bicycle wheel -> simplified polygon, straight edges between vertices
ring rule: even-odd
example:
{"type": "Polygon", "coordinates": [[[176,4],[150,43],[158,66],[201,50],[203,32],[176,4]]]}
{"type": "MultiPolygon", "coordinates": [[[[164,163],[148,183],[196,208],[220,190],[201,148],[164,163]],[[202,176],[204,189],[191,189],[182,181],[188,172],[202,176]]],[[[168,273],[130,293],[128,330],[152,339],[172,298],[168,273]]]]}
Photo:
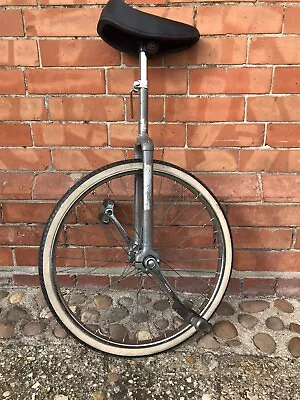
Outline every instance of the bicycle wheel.
{"type": "MultiPolygon", "coordinates": [[[[195,328],[178,316],[152,276],[137,270],[120,233],[111,221],[107,223],[103,217],[103,209],[108,200],[113,200],[116,217],[129,236],[134,237],[133,219],[134,180],[136,175],[142,173],[142,163],[137,160],[128,160],[111,164],[87,175],[71,188],[58,203],[47,223],[41,243],[39,268],[42,289],[50,308],[56,317],[74,336],[87,345],[99,350],[116,355],[133,356],[148,355],[166,350],[182,342],[195,333],[195,328]]],[[[159,255],[161,271],[182,302],[189,302],[200,315],[207,319],[213,314],[223,297],[230,277],[232,258],[232,246],[229,228],[219,204],[207,188],[191,174],[169,163],[154,161],[154,246],[159,255]]]]}

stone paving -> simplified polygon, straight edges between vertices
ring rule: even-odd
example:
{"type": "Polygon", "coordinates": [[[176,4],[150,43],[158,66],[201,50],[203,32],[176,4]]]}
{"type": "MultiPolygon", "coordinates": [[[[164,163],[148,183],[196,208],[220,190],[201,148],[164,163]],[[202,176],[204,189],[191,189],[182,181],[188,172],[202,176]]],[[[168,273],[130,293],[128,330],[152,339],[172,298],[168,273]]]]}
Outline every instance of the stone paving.
{"type": "MultiPolygon", "coordinates": [[[[288,358],[297,360],[300,356],[300,301],[296,299],[267,298],[263,299],[242,299],[235,297],[226,297],[211,320],[213,327],[213,332],[203,337],[198,333],[187,343],[182,346],[188,349],[194,347],[219,354],[237,354],[260,355],[288,358]]],[[[1,288],[0,293],[0,343],[12,341],[33,345],[37,342],[52,343],[58,343],[62,341],[74,341],[55,320],[47,306],[39,289],[9,289],[1,288]]],[[[112,308],[110,312],[111,323],[110,330],[117,329],[116,335],[122,325],[118,324],[128,313],[126,301],[126,296],[118,309],[112,308]]],[[[106,307],[110,305],[112,299],[99,296],[94,299],[99,309],[106,303],[106,307]]],[[[84,297],[79,294],[72,297],[69,302],[71,308],[84,302],[84,297]]],[[[90,309],[83,312],[81,319],[91,319],[96,311],[90,309]]],[[[153,308],[163,311],[166,306],[163,300],[154,302],[153,308]]],[[[162,318],[157,322],[162,326],[168,323],[166,319],[162,318]]],[[[136,316],[142,321],[144,314],[136,316]]],[[[145,335],[147,331],[137,333],[145,335]]]]}

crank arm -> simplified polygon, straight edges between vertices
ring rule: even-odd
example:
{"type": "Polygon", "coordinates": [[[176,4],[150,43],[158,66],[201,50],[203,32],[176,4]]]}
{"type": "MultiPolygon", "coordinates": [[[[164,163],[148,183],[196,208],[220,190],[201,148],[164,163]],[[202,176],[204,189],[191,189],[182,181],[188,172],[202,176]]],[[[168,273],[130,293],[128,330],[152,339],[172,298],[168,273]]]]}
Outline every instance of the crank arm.
{"type": "Polygon", "coordinates": [[[114,202],[110,200],[107,200],[103,202],[103,204],[105,208],[104,214],[102,216],[102,222],[106,224],[107,224],[111,221],[114,224],[121,236],[125,242],[128,248],[132,248],[134,244],[134,243],[125,230],[119,221],[116,217],[114,213],[114,202]]]}
{"type": "Polygon", "coordinates": [[[179,316],[181,316],[184,320],[186,322],[192,325],[199,331],[207,333],[211,331],[212,327],[210,323],[191,308],[181,302],[177,295],[161,273],[158,267],[149,270],[150,274],[154,277],[161,288],[168,297],[172,302],[172,306],[173,310],[177,312],[179,316]]]}

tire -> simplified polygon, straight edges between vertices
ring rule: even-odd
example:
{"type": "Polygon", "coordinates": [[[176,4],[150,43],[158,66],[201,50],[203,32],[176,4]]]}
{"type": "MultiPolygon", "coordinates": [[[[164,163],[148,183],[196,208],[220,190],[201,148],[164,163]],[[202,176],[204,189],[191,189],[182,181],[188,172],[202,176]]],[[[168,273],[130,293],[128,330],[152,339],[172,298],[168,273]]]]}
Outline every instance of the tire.
{"type": "MultiPolygon", "coordinates": [[[[135,175],[142,173],[142,163],[137,160],[127,160],[108,165],[89,174],[75,184],[59,201],[47,222],[41,242],[39,258],[39,271],[42,291],[50,308],[57,319],[73,336],[92,348],[115,355],[130,356],[140,356],[154,354],[171,348],[183,342],[195,333],[195,328],[181,319],[171,307],[165,295],[158,287],[154,278],[136,269],[128,253],[128,247],[112,222],[104,223],[105,201],[113,198],[116,216],[129,236],[133,236],[133,184],[135,175]]],[[[182,302],[189,302],[202,317],[208,320],[221,302],[230,278],[232,263],[232,244],[230,231],[222,209],[213,195],[196,177],[174,165],[156,160],[153,165],[154,177],[154,248],[159,254],[161,271],[182,302]]]]}

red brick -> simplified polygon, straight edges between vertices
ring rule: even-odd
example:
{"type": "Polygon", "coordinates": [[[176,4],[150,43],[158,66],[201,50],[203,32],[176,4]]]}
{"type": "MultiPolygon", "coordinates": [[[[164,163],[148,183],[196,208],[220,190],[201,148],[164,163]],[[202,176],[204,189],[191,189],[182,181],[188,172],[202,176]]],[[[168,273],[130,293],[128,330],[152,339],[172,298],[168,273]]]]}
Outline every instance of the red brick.
{"type": "Polygon", "coordinates": [[[25,9],[24,13],[26,28],[28,36],[98,36],[96,29],[100,13],[99,8],[46,8],[44,9],[25,9]]]}
{"type": "MultiPolygon", "coordinates": [[[[183,94],[187,93],[187,69],[149,69],[148,73],[149,85],[149,94],[183,94]]],[[[132,87],[133,81],[139,79],[139,70],[134,68],[126,69],[123,68],[119,69],[108,69],[108,93],[117,94],[128,94],[132,87]]]]}
{"type": "Polygon", "coordinates": [[[300,53],[294,50],[300,47],[300,37],[294,36],[282,36],[280,37],[256,37],[252,38],[250,45],[249,54],[249,63],[254,64],[295,64],[300,63],[300,53]]]}
{"type": "Polygon", "coordinates": [[[257,251],[235,250],[235,259],[234,263],[235,269],[242,271],[263,271],[296,272],[300,272],[300,261],[299,252],[293,251],[257,251]]]}
{"type": "Polygon", "coordinates": [[[285,12],[284,23],[284,33],[300,33],[299,18],[300,20],[300,8],[296,6],[291,6],[287,8],[285,12]]]}
{"type": "MultiPolygon", "coordinates": [[[[159,122],[163,120],[164,110],[164,105],[163,98],[153,97],[149,97],[148,103],[149,113],[149,122],[154,122],[158,121],[159,122]]],[[[131,114],[130,99],[126,97],[126,119],[131,122],[133,121],[137,121],[138,117],[138,98],[135,96],[133,99],[133,103],[134,117],[135,118],[131,119],[131,114]]]]}
{"type": "Polygon", "coordinates": [[[290,202],[300,202],[300,193],[299,189],[300,185],[300,175],[262,175],[263,189],[264,200],[267,201],[290,202]]]}
{"type": "Polygon", "coordinates": [[[4,203],[2,207],[3,217],[5,223],[18,223],[16,222],[25,223],[32,223],[45,222],[48,218],[54,207],[54,203],[18,203],[15,202],[11,203],[4,203]]]}
{"type": "Polygon", "coordinates": [[[238,156],[238,152],[235,150],[171,150],[167,149],[165,152],[165,160],[172,163],[177,164],[182,167],[190,171],[235,171],[237,168],[238,156]]]}
{"type": "Polygon", "coordinates": [[[0,5],[3,6],[11,6],[16,5],[14,6],[29,5],[37,5],[36,0],[0,0],[0,5]]]}
{"type": "Polygon", "coordinates": [[[64,69],[60,70],[50,69],[30,69],[25,72],[28,88],[28,92],[33,94],[64,93],[71,94],[75,93],[92,94],[105,93],[104,70],[88,70],[64,69]]]}
{"type": "Polygon", "coordinates": [[[56,120],[67,120],[82,121],[80,120],[89,121],[119,121],[124,119],[124,108],[123,99],[119,97],[110,98],[80,97],[57,98],[49,98],[49,104],[51,119],[56,120]]]}
{"type": "Polygon", "coordinates": [[[292,241],[292,229],[264,228],[233,228],[232,231],[233,236],[234,248],[246,248],[277,249],[289,249],[291,245],[292,241]]]}
{"type": "Polygon", "coordinates": [[[247,201],[260,201],[261,197],[259,189],[258,179],[256,175],[250,174],[211,174],[207,175],[199,175],[199,177],[212,191],[220,201],[228,201],[232,202],[247,201]]]}
{"type": "Polygon", "coordinates": [[[22,19],[21,10],[0,10],[0,36],[24,36],[22,19]]]}
{"type": "Polygon", "coordinates": [[[226,290],[226,295],[233,296],[240,295],[241,293],[241,279],[239,278],[231,278],[229,282],[228,286],[226,290]]]}
{"type": "Polygon", "coordinates": [[[274,278],[244,278],[243,281],[243,294],[247,296],[259,296],[274,295],[275,293],[275,286],[276,282],[274,278]]]}
{"type": "Polygon", "coordinates": [[[60,198],[69,188],[75,184],[79,177],[60,173],[41,173],[36,178],[36,182],[34,188],[34,199],[51,199],[56,200],[60,198]]]}
{"type": "Polygon", "coordinates": [[[11,98],[8,97],[4,98],[0,98],[0,120],[38,120],[46,118],[46,111],[43,99],[41,98],[29,98],[25,97],[21,98],[11,98]]]}
{"type": "Polygon", "coordinates": [[[19,170],[17,169],[26,170],[44,170],[51,165],[50,152],[48,149],[36,149],[30,148],[22,149],[16,148],[12,149],[0,149],[0,169],[7,170],[19,170]]]}
{"type": "Polygon", "coordinates": [[[263,144],[264,130],[264,124],[213,124],[202,124],[188,125],[187,135],[188,147],[230,147],[255,146],[259,146],[263,144]]]}
{"type": "Polygon", "coordinates": [[[6,245],[39,245],[43,228],[40,226],[10,226],[0,225],[0,243],[6,245]]]}
{"type": "Polygon", "coordinates": [[[40,0],[40,4],[43,5],[86,5],[84,4],[89,5],[95,4],[97,5],[102,4],[106,4],[108,0],[64,0],[40,0]]]}
{"type": "MultiPolygon", "coordinates": [[[[123,64],[126,66],[135,67],[139,67],[139,58],[133,55],[127,53],[123,53],[123,64]]],[[[162,55],[160,56],[156,56],[152,58],[148,58],[148,67],[161,67],[163,66],[163,62],[164,56],[162,55]]],[[[140,0],[143,1],[145,0],[140,0]]]]}
{"type": "Polygon", "coordinates": [[[120,52],[114,49],[101,40],[88,40],[84,39],[70,40],[52,40],[40,40],[40,44],[41,58],[43,66],[89,66],[120,65],[120,52]]]}
{"type": "Polygon", "coordinates": [[[106,125],[94,124],[33,124],[32,128],[35,146],[103,146],[107,145],[107,129],[106,125]]]}
{"type": "Polygon", "coordinates": [[[17,274],[13,276],[13,279],[15,286],[20,286],[35,287],[40,286],[40,282],[39,277],[38,275],[27,275],[17,274]]]}
{"type": "Polygon", "coordinates": [[[30,126],[26,124],[0,124],[0,142],[2,146],[32,146],[32,141],[30,133],[30,126]]]}
{"type": "Polygon", "coordinates": [[[166,18],[184,23],[191,25],[193,25],[193,18],[194,12],[193,7],[187,6],[182,6],[176,7],[172,6],[174,7],[144,7],[140,8],[141,11],[154,15],[166,18]]]}
{"type": "Polygon", "coordinates": [[[219,98],[215,97],[207,98],[179,98],[174,97],[166,99],[166,119],[169,121],[178,121],[182,122],[189,121],[193,122],[210,121],[242,121],[244,114],[244,99],[239,97],[226,98],[224,97],[219,98]]]}
{"type": "Polygon", "coordinates": [[[165,58],[166,65],[174,65],[178,66],[195,65],[207,64],[211,65],[216,64],[241,64],[246,62],[246,51],[247,39],[243,37],[220,37],[212,38],[202,37],[198,44],[187,50],[181,52],[168,55],[165,58]]]}
{"type": "Polygon", "coordinates": [[[0,94],[25,94],[25,88],[23,72],[18,70],[11,70],[8,69],[4,70],[0,70],[0,94]]]}
{"type": "Polygon", "coordinates": [[[53,152],[54,164],[57,170],[93,170],[100,167],[112,162],[125,159],[125,151],[121,150],[102,150],[82,149],[78,150],[68,149],[62,149],[60,150],[54,150],[53,152]]]}
{"type": "Polygon", "coordinates": [[[232,205],[228,204],[228,215],[230,226],[295,226],[300,225],[300,207],[296,205],[259,205],[255,204],[251,205],[232,205]]]}
{"type": "Polygon", "coordinates": [[[31,199],[31,192],[33,184],[34,178],[34,174],[22,173],[0,173],[0,199],[10,199],[8,200],[16,199],[31,199]]]}
{"type": "Polygon", "coordinates": [[[298,278],[291,278],[293,279],[285,278],[278,278],[278,282],[276,292],[278,296],[291,297],[300,297],[300,279],[298,278]]]}
{"type": "Polygon", "coordinates": [[[199,6],[197,9],[197,27],[202,34],[238,34],[261,33],[280,33],[282,29],[283,7],[281,6],[237,5],[216,5],[212,6],[199,6]]]}
{"type": "Polygon", "coordinates": [[[300,124],[268,124],[267,129],[267,133],[266,144],[272,147],[300,147],[300,124]]]}
{"type": "Polygon", "coordinates": [[[198,293],[205,294],[210,293],[211,286],[210,285],[209,278],[203,278],[194,276],[188,277],[182,277],[184,276],[176,278],[176,291],[181,291],[193,293],[198,293]]]}
{"type": "MultiPolygon", "coordinates": [[[[149,124],[149,134],[153,141],[156,147],[161,146],[165,147],[170,146],[183,147],[185,143],[185,125],[181,124],[149,124]]],[[[138,132],[136,124],[111,124],[110,129],[110,143],[112,146],[123,147],[133,147],[135,142],[136,136],[138,132]]]]}
{"type": "Polygon", "coordinates": [[[194,69],[190,70],[190,94],[202,94],[225,93],[235,94],[238,93],[269,93],[271,85],[272,69],[270,68],[202,68],[198,69],[194,69]]]}
{"type": "Polygon", "coordinates": [[[39,65],[38,56],[37,45],[35,40],[0,40],[0,55],[1,53],[0,61],[0,65],[7,66],[35,66],[39,65]]]}
{"type": "Polygon", "coordinates": [[[79,275],[77,278],[77,285],[79,288],[100,287],[104,287],[108,286],[110,282],[108,276],[87,275],[79,275]]]}
{"type": "Polygon", "coordinates": [[[13,266],[14,263],[13,262],[12,252],[11,248],[1,247],[0,258],[0,266],[13,266]]]}
{"type": "Polygon", "coordinates": [[[272,93],[300,93],[300,68],[296,67],[277,67],[275,70],[273,88],[272,93]]]}
{"type": "Polygon", "coordinates": [[[296,150],[242,150],[240,153],[240,162],[239,169],[242,171],[252,171],[283,172],[295,172],[300,171],[300,152],[296,150]]]}
{"type": "Polygon", "coordinates": [[[250,97],[248,100],[248,104],[247,119],[250,121],[299,121],[299,115],[298,110],[300,106],[300,97],[294,96],[286,96],[282,97],[270,96],[263,96],[259,97],[250,97]]]}

